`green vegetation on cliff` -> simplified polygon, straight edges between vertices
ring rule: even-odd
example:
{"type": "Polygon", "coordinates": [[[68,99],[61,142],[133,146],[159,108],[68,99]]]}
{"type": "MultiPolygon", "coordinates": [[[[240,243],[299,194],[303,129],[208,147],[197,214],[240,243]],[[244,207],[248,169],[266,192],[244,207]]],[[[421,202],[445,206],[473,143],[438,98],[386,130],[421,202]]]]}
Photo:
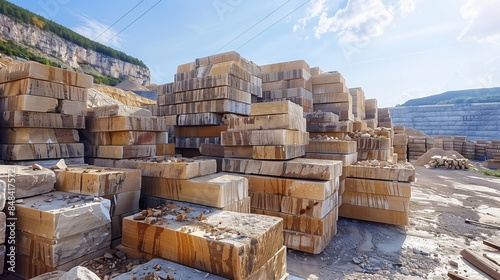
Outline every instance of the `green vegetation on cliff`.
{"type": "Polygon", "coordinates": [[[6,54],[8,56],[14,56],[22,58],[27,60],[34,61],[51,66],[59,67],[61,66],[58,62],[51,61],[47,58],[44,58],[30,51],[28,48],[20,46],[11,40],[5,41],[0,40],[0,53],[6,54]]]}
{"type": "Polygon", "coordinates": [[[6,1],[0,0],[0,13],[20,22],[36,26],[46,31],[52,32],[58,36],[84,48],[98,52],[111,57],[146,68],[148,67],[140,60],[97,42],[91,40],[65,27],[50,20],[46,19],[27,10],[6,1]]]}
{"type": "Polygon", "coordinates": [[[413,99],[407,101],[400,106],[412,106],[435,105],[458,104],[483,103],[487,103],[500,102],[500,87],[496,87],[494,88],[488,88],[474,89],[464,90],[450,91],[439,94],[421,98],[413,99]]]}

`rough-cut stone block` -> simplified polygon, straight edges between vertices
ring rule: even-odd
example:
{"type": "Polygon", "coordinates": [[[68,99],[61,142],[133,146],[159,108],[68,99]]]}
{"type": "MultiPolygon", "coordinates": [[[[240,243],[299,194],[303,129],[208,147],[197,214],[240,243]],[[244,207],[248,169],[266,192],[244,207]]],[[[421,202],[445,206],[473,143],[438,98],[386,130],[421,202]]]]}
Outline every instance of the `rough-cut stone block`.
{"type": "Polygon", "coordinates": [[[5,183],[7,192],[11,191],[15,191],[15,198],[18,199],[34,196],[49,192],[54,188],[55,180],[56,182],[55,173],[51,170],[45,168],[41,170],[35,170],[30,166],[4,165],[0,165],[0,180],[5,183]]]}

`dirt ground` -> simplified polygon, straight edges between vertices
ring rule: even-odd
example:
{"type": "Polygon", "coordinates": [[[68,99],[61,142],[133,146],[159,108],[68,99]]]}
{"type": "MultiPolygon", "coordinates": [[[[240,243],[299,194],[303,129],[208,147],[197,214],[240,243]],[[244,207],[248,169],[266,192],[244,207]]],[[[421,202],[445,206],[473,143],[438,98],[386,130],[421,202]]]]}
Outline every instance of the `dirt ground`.
{"type": "MultiPolygon", "coordinates": [[[[449,270],[456,271],[470,279],[492,279],[479,272],[472,266],[464,261],[459,254],[462,249],[467,248],[482,254],[486,252],[500,258],[500,253],[488,249],[481,241],[488,239],[500,243],[500,230],[472,224],[465,223],[465,219],[478,220],[484,223],[500,225],[500,178],[487,176],[475,172],[443,169],[428,169],[416,166],[417,180],[413,183],[410,210],[410,226],[401,227],[340,218],[338,222],[338,233],[325,251],[318,255],[313,255],[297,251],[290,250],[287,257],[288,269],[292,280],[305,279],[312,274],[321,279],[449,279],[446,275],[449,270]],[[459,267],[452,266],[449,261],[455,261],[459,267]]],[[[0,277],[0,279],[21,279],[7,274],[0,277]]]]}
{"type": "Polygon", "coordinates": [[[450,270],[473,279],[492,279],[478,271],[459,256],[464,247],[480,253],[487,253],[500,258],[500,252],[491,250],[481,242],[487,239],[500,243],[500,230],[485,226],[466,223],[466,218],[500,226],[500,178],[482,175],[476,172],[442,169],[427,169],[423,167],[416,167],[417,179],[412,185],[412,196],[410,204],[410,225],[406,227],[394,226],[339,218],[337,234],[325,251],[318,255],[313,255],[291,250],[288,253],[288,270],[293,279],[307,278],[311,273],[321,279],[449,279],[446,273],[450,270]],[[458,267],[451,265],[449,261],[458,263],[458,267]]]}

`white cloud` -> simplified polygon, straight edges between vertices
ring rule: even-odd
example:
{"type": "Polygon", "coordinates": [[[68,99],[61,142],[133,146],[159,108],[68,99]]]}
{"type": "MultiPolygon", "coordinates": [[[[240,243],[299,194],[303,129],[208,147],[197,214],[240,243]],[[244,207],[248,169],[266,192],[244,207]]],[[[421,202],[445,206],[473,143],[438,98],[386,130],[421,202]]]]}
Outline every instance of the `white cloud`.
{"type": "Polygon", "coordinates": [[[460,11],[463,18],[468,21],[468,25],[459,36],[458,39],[463,41],[472,40],[482,43],[493,43],[500,42],[500,31],[498,21],[498,11],[500,11],[500,1],[496,0],[469,0],[461,7],[460,11]]]}
{"type": "Polygon", "coordinates": [[[417,3],[421,1],[419,0],[400,0],[399,3],[399,11],[401,15],[401,16],[405,16],[414,12],[416,8],[417,3]]]}
{"type": "Polygon", "coordinates": [[[360,42],[366,42],[371,38],[380,36],[384,34],[384,30],[394,21],[397,16],[403,17],[414,12],[416,9],[417,4],[420,0],[348,0],[346,6],[337,10],[334,15],[329,15],[329,10],[324,0],[313,0],[306,12],[305,17],[299,19],[293,27],[294,32],[305,28],[310,21],[317,19],[317,23],[314,27],[314,36],[319,39],[323,34],[330,33],[336,33],[340,43],[360,42]]]}
{"type": "Polygon", "coordinates": [[[121,48],[121,44],[124,40],[121,36],[117,36],[117,32],[112,28],[107,29],[110,26],[103,24],[96,20],[83,15],[79,15],[80,19],[82,20],[82,24],[76,26],[72,28],[72,30],[90,39],[98,42],[112,47],[121,48]]]}
{"type": "Polygon", "coordinates": [[[300,29],[304,29],[308,22],[313,19],[320,15],[322,13],[327,11],[328,9],[325,5],[326,0],[312,0],[311,5],[307,8],[305,17],[298,19],[298,23],[294,24],[293,29],[294,33],[300,29]]]}
{"type": "Polygon", "coordinates": [[[327,13],[323,12],[320,17],[318,24],[315,28],[315,37],[320,38],[322,34],[329,32],[335,32],[339,37],[339,43],[364,42],[373,37],[377,37],[383,35],[385,29],[394,19],[394,8],[390,5],[386,5],[380,0],[349,0],[346,7],[338,10],[334,16],[328,17],[327,13]]]}

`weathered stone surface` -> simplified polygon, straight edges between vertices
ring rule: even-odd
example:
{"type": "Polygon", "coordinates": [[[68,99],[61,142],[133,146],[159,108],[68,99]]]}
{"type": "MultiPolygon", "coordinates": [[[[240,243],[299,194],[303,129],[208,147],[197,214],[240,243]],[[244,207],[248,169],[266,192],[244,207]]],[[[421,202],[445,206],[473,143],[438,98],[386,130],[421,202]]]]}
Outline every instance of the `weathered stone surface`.
{"type": "Polygon", "coordinates": [[[500,123],[500,116],[498,113],[498,103],[492,103],[490,104],[464,104],[446,105],[395,107],[390,109],[390,114],[394,124],[413,128],[422,131],[428,135],[460,135],[467,136],[467,140],[476,140],[481,139],[485,140],[500,139],[500,130],[498,130],[500,123]]]}
{"type": "MultiPolygon", "coordinates": [[[[169,276],[174,277],[174,279],[192,279],[203,278],[208,272],[196,271],[190,267],[179,264],[158,258],[154,258],[148,262],[136,267],[129,272],[120,275],[113,279],[118,280],[141,279],[147,279],[151,275],[156,274],[162,279],[168,279],[169,276]]],[[[208,274],[210,279],[218,280],[227,279],[215,275],[208,274]]]]}
{"type": "MultiPolygon", "coordinates": [[[[6,225],[6,215],[4,212],[0,212],[0,244],[4,244],[5,243],[6,225]]],[[[0,271],[1,273],[1,269],[0,271]]]]}
{"type": "Polygon", "coordinates": [[[54,188],[55,180],[56,182],[55,174],[51,169],[33,170],[31,166],[4,165],[0,165],[0,181],[4,181],[7,186],[7,191],[15,191],[14,195],[16,199],[34,196],[41,194],[50,192],[54,188]]]}
{"type": "Polygon", "coordinates": [[[92,67],[104,75],[111,76],[115,78],[125,79],[126,78],[144,84],[149,83],[150,77],[150,71],[142,67],[110,57],[92,50],[88,50],[64,39],[50,32],[43,30],[32,25],[28,25],[19,23],[2,14],[0,17],[0,33],[3,38],[18,40],[27,45],[33,46],[43,53],[48,53],[70,66],[74,68],[79,68],[84,65],[92,67]]]}

